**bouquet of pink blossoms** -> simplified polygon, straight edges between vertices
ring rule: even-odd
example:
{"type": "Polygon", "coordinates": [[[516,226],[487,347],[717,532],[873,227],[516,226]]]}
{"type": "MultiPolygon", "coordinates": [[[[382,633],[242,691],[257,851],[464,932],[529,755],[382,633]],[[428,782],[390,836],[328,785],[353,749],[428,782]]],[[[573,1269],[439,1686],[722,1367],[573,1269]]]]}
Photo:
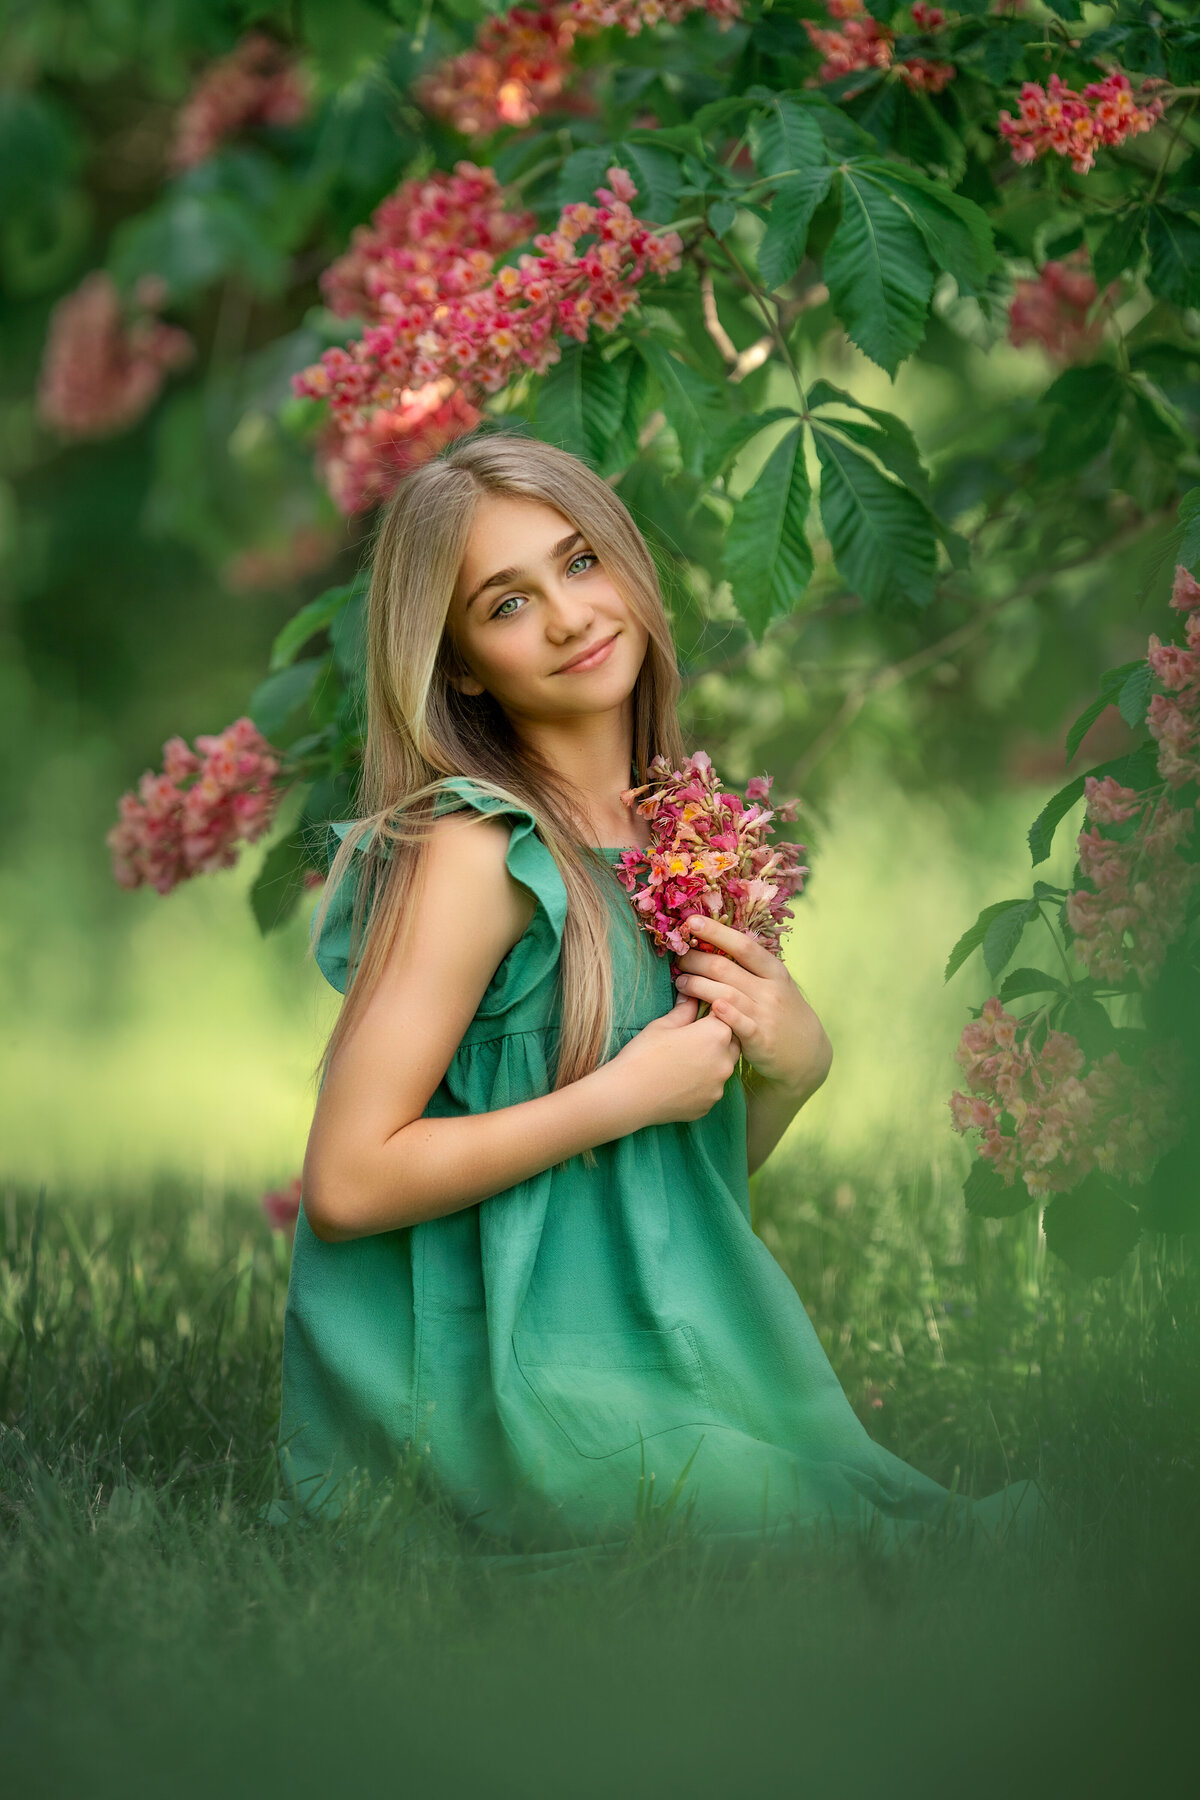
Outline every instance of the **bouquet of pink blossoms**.
{"type": "Polygon", "coordinates": [[[652,821],[653,837],[649,850],[628,850],[621,856],[615,872],[631,899],[641,927],[651,934],[660,953],[685,954],[692,944],[682,922],[702,913],[747,933],[778,957],[781,937],[792,921],[788,900],[801,892],[809,869],[800,862],[806,846],[769,840],[771,821],[796,819],[799,802],[794,799],[772,809],[767,804],[772,776],[754,777],[747,785],[745,800],[720,788],[709,757],[701,750],[686,760],[682,770],[673,770],[661,755],[650,763],[651,782],[623,791],[621,800],[652,821]]]}

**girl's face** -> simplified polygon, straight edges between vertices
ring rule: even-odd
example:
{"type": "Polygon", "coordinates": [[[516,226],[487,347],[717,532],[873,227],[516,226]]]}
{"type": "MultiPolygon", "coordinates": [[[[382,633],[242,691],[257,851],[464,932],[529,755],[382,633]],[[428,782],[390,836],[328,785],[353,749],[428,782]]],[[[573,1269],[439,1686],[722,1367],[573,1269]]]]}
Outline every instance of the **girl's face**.
{"type": "Polygon", "coordinates": [[[447,628],[469,674],[456,682],[465,694],[489,692],[511,717],[545,722],[619,708],[631,694],[647,649],[649,633],[627,605],[583,536],[552,506],[530,498],[486,493],[478,501],[453,598],[447,628]],[[565,667],[586,656],[583,667],[565,667]]]}

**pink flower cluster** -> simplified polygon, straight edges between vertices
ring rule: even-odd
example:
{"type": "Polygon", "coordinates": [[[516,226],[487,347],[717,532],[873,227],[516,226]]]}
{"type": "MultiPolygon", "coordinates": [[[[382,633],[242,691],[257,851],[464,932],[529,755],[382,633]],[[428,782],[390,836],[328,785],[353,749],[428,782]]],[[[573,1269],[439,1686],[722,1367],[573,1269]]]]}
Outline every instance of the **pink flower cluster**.
{"type": "Polygon", "coordinates": [[[420,105],[466,135],[491,133],[503,125],[525,126],[562,92],[570,69],[569,54],[576,31],[568,6],[535,9],[517,5],[505,14],[488,17],[480,26],[472,48],[439,64],[420,79],[415,90],[420,105]]]}
{"type": "Polygon", "coordinates": [[[1181,565],[1177,565],[1170,604],[1185,615],[1186,647],[1161,643],[1156,633],[1150,636],[1147,660],[1167,694],[1153,694],[1148,706],[1148,729],[1159,744],[1158,771],[1171,788],[1177,788],[1190,780],[1200,780],[1200,583],[1181,565]]]}
{"type": "Polygon", "coordinates": [[[163,773],[144,772],[136,792],[126,792],[119,801],[119,822],[106,835],[117,883],[130,890],[146,883],[165,895],[186,878],[230,867],[236,862],[238,841],[256,842],[270,826],[281,794],[274,781],[282,762],[248,717],[240,717],[220,735],[197,735],[194,752],[179,735],[163,744],[163,773]]]}
{"type": "Polygon", "coordinates": [[[177,116],[170,161],[175,172],[191,167],[209,157],[223,142],[248,127],[261,124],[284,125],[299,123],[306,115],[313,95],[310,79],[289,50],[264,32],[254,31],[243,38],[231,53],[208,66],[177,116]]]}
{"type": "Polygon", "coordinates": [[[474,428],[484,416],[450,376],[415,389],[401,388],[391,405],[380,405],[365,413],[358,423],[343,424],[331,417],[317,442],[317,465],[328,492],[343,515],[352,516],[389,497],[406,473],[437,454],[450,441],[474,428]]]}
{"type": "Polygon", "coordinates": [[[66,438],[80,439],[106,437],[129,427],[144,415],[160,392],[168,372],[184,366],[195,354],[190,334],[155,317],[165,298],[165,285],[155,277],[144,277],[136,286],[133,307],[124,307],[112,277],[104,270],[94,270],[69,294],[60,299],[51,313],[37,390],[37,410],[41,421],[66,438]]]}
{"type": "MultiPolygon", "coordinates": [[[[829,17],[839,22],[842,29],[817,26],[807,20],[801,20],[814,48],[824,59],[812,85],[834,80],[851,72],[874,69],[887,70],[894,64],[895,33],[868,14],[862,0],[825,0],[829,17]]],[[[915,55],[896,62],[897,74],[911,89],[939,93],[957,74],[956,66],[915,55]]],[[[934,32],[946,21],[941,9],[919,2],[910,9],[917,28],[934,32]]]]}
{"type": "Polygon", "coordinates": [[[640,926],[651,934],[658,950],[683,955],[692,944],[681,928],[685,918],[701,912],[747,933],[779,956],[781,935],[791,921],[788,899],[801,893],[808,868],[800,864],[804,846],[767,842],[772,819],[795,820],[799,803],[795,799],[771,810],[767,804],[772,777],[755,777],[747,784],[746,803],[735,794],[722,793],[709,757],[700,750],[686,760],[682,770],[672,770],[665,757],[655,756],[650,766],[651,782],[622,792],[621,801],[652,821],[652,844],[648,851],[629,850],[620,857],[615,872],[632,901],[640,926]]]}
{"type": "Polygon", "coordinates": [[[651,29],[660,24],[677,24],[693,12],[706,11],[716,22],[720,30],[726,31],[742,17],[741,0],[572,0],[570,15],[582,26],[597,30],[619,25],[628,35],[638,35],[644,26],[651,29]]]}
{"type": "Polygon", "coordinates": [[[1149,131],[1163,114],[1163,100],[1146,96],[1152,88],[1163,84],[1158,78],[1148,77],[1136,97],[1127,74],[1116,69],[1102,80],[1085,86],[1082,95],[1069,88],[1056,73],[1049,76],[1049,91],[1037,82],[1025,82],[1020,89],[1019,117],[1014,119],[1006,109],[999,112],[999,131],[1011,144],[1013,160],[1024,165],[1051,151],[1070,158],[1075,173],[1087,173],[1094,165],[1096,148],[1121,144],[1127,137],[1149,131]]]}
{"type": "Polygon", "coordinates": [[[1195,806],[1176,807],[1171,792],[1200,776],[1200,585],[1182,565],[1177,566],[1170,604],[1186,615],[1186,648],[1150,635],[1147,662],[1167,693],[1151,696],[1146,724],[1159,745],[1158,773],[1165,786],[1140,792],[1120,785],[1111,777],[1085,779],[1086,824],[1078,839],[1079,874],[1090,886],[1077,888],[1067,897],[1066,910],[1077,958],[1092,976],[1121,983],[1131,970],[1144,988],[1158,977],[1168,948],[1183,932],[1191,893],[1200,875],[1200,865],[1186,858],[1196,824],[1195,806]]]}
{"type": "Polygon", "coordinates": [[[1033,1199],[1069,1190],[1094,1171],[1138,1181],[1146,1178],[1162,1153],[1180,1139],[1183,1131],[1182,1086],[1176,1046],[1150,1045],[1139,1068],[1126,1064],[1114,1050],[1090,1066],[1077,1038],[1064,1031],[1049,1031],[1039,1051],[1032,1048],[1028,1024],[1008,1013],[994,995],[963,1031],[955,1058],[965,1073],[966,1092],[956,1090],[949,1100],[955,1130],[982,1132],[979,1152],[1011,1186],[1019,1175],[1033,1199]]]}
{"type": "Polygon", "coordinates": [[[298,1174],[284,1189],[264,1191],[260,1202],[264,1214],[271,1228],[292,1235],[297,1225],[302,1193],[302,1177],[298,1174]]]}
{"type": "Polygon", "coordinates": [[[451,173],[436,171],[424,178],[405,181],[376,208],[369,223],[353,229],[349,249],[323,272],[319,282],[325,302],[338,317],[362,316],[373,322],[400,315],[412,307],[434,307],[442,298],[459,298],[482,287],[491,279],[496,260],[529,236],[536,219],[530,211],[510,212],[494,170],[462,160],[451,173]]]}
{"type": "MultiPolygon", "coordinates": [[[[1016,347],[1039,343],[1051,357],[1064,364],[1083,361],[1094,352],[1102,339],[1104,324],[1102,317],[1088,322],[1087,314],[1097,299],[1097,286],[1091,273],[1086,249],[1080,249],[1062,261],[1046,261],[1035,280],[1018,280],[1009,310],[1007,339],[1016,347]]],[[[1105,291],[1106,303],[1119,292],[1116,282],[1105,291]]]]}
{"type": "Polygon", "coordinates": [[[1200,871],[1179,854],[1194,830],[1194,809],[1171,807],[1165,795],[1140,794],[1117,783],[1112,777],[1086,780],[1087,824],[1077,839],[1079,872],[1093,887],[1073,891],[1066,900],[1067,920],[1075,936],[1074,953],[1091,976],[1121,982],[1131,968],[1144,988],[1158,976],[1168,947],[1184,928],[1188,897],[1200,871]],[[1120,826],[1131,820],[1137,821],[1133,835],[1106,836],[1104,826],[1120,826]]]}
{"type": "MultiPolygon", "coordinates": [[[[333,424],[344,439],[369,436],[379,411],[399,416],[387,426],[389,446],[407,434],[407,409],[417,409],[417,436],[427,442],[427,423],[454,436],[455,419],[444,410],[470,413],[481,396],[494,393],[524,367],[541,374],[559,359],[558,331],[585,342],[591,324],[612,332],[637,299],[639,282],[649,273],[663,274],[679,266],[682,244],[677,232],[658,232],[635,217],[629,204],[638,190],[628,173],[615,165],[606,172],[611,186],[596,189],[599,206],[577,201],[564,208],[554,230],[533,238],[536,250],[497,270],[482,245],[465,257],[449,255],[439,270],[409,271],[406,256],[399,260],[399,279],[390,278],[396,258],[377,259],[348,285],[344,272],[329,287],[340,295],[365,288],[380,320],[345,348],[330,348],[318,363],[292,377],[296,393],[329,401],[333,424]],[[430,415],[425,394],[432,386],[439,410],[430,415]]],[[[356,479],[333,489],[340,506],[386,489],[392,472],[382,464],[374,486],[356,479]]],[[[463,180],[488,174],[460,162],[456,171],[463,180]]]]}

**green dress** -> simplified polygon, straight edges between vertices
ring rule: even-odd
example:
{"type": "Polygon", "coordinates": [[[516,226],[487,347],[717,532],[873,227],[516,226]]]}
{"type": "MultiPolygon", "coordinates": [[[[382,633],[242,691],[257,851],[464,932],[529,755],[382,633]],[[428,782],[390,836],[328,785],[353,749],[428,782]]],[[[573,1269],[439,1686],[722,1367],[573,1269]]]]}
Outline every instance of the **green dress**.
{"type": "MultiPolygon", "coordinates": [[[[899,1542],[925,1527],[973,1518],[992,1541],[1028,1539],[1044,1506],[1034,1484],[1023,1481],[974,1504],[916,1471],[870,1438],[844,1393],[793,1285],[751,1226],[744,1089],[735,1071],[718,1103],[701,1119],[640,1128],[596,1148],[594,1170],[578,1156],[446,1216],[344,1243],[325,1243],[298,1216],[285,1319],[279,1444],[285,1496],[268,1514],[278,1524],[315,1511],[336,1517],[352,1469],[386,1478],[402,1451],[479,1544],[479,1553],[521,1560],[617,1544],[675,1488],[674,1509],[710,1538],[771,1547],[821,1529],[869,1531],[876,1542],[899,1542]]],[[[424,1116],[483,1114],[548,1092],[561,1017],[555,983],[568,896],[529,811],[494,799],[466,778],[449,778],[435,810],[466,804],[512,816],[506,866],[537,901],[534,919],[498,967],[424,1116]]],[[[614,874],[612,885],[615,1025],[610,1054],[675,1003],[670,964],[641,929],[614,874]]],[[[353,863],[326,918],[316,960],[335,988],[345,987],[353,863]]]]}

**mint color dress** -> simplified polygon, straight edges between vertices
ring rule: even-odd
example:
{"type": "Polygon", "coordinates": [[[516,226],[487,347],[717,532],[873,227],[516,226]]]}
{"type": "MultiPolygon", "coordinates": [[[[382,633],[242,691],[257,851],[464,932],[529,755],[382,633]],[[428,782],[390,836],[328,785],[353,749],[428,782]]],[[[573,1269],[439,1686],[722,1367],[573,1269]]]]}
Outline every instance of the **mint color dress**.
{"type": "MultiPolygon", "coordinates": [[[[751,1226],[744,1087],[735,1071],[718,1103],[700,1120],[643,1127],[597,1147],[593,1171],[578,1156],[446,1216],[340,1244],[323,1243],[298,1216],[285,1318],[279,1446],[284,1495],[267,1513],[273,1524],[341,1510],[345,1478],[356,1468],[385,1479],[403,1451],[489,1560],[527,1562],[619,1546],[639,1518],[668,1501],[700,1532],[725,1544],[777,1548],[826,1529],[896,1545],[927,1527],[976,1522],[989,1542],[1028,1541],[1045,1508],[1035,1484],[1021,1481],[976,1503],[950,1492],[871,1440],[844,1393],[794,1287],[751,1226]]],[[[435,810],[466,804],[512,817],[506,866],[538,903],[530,925],[499,965],[424,1116],[481,1114],[549,1092],[561,1016],[555,984],[568,895],[529,812],[486,795],[467,778],[449,778],[435,810]]],[[[628,896],[612,876],[615,1029],[610,1054],[675,1003],[670,961],[636,925],[628,896]]],[[[353,863],[329,912],[315,957],[340,992],[346,984],[353,863]]],[[[330,827],[340,837],[357,827],[352,820],[330,827]]]]}

